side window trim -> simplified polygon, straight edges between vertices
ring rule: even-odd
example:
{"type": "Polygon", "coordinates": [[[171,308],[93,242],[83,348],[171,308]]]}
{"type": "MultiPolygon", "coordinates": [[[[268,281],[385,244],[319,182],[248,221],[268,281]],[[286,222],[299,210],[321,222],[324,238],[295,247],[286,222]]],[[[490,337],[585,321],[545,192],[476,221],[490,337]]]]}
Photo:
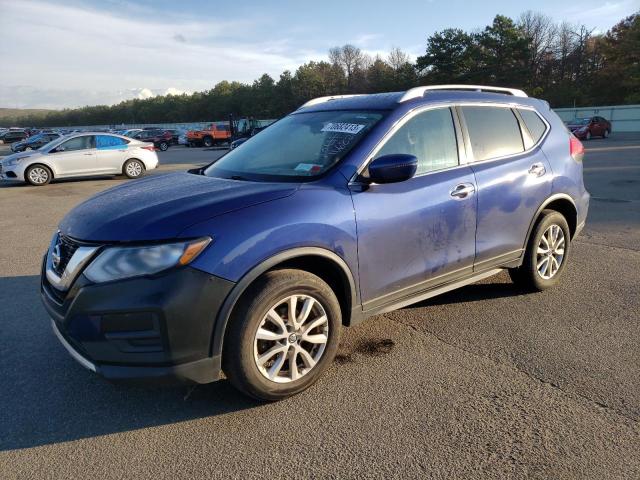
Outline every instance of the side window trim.
{"type": "Polygon", "coordinates": [[[444,168],[437,170],[425,172],[414,176],[416,178],[460,167],[466,164],[466,152],[461,140],[464,136],[460,126],[458,116],[453,105],[426,105],[417,107],[409,111],[394,124],[377,143],[369,153],[364,161],[350,179],[349,183],[357,183],[359,178],[367,169],[369,165],[376,155],[393,136],[401,128],[410,120],[416,116],[429,110],[444,109],[448,109],[453,122],[458,158],[458,164],[453,166],[444,168]]]}
{"type": "Polygon", "coordinates": [[[518,108],[512,108],[512,111],[516,118],[519,125],[520,130],[523,142],[524,150],[522,153],[524,153],[531,149],[534,144],[533,137],[526,123],[522,117],[518,108]]]}

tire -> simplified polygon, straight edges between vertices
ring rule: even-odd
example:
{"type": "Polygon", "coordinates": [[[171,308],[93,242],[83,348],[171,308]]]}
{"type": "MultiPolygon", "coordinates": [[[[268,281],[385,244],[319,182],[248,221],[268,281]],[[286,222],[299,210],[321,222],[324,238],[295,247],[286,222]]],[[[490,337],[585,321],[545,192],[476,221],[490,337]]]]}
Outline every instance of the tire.
{"type": "Polygon", "coordinates": [[[333,361],[338,347],[342,321],[340,306],[332,289],[319,277],[301,270],[284,269],[268,272],[258,279],[242,296],[232,314],[225,338],[222,361],[224,371],[233,386],[245,394],[259,400],[276,401],[299,393],[311,386],[333,361]],[[291,297],[296,297],[296,317],[299,321],[305,308],[309,305],[308,314],[296,328],[288,319],[291,297]],[[291,358],[295,358],[296,368],[291,368],[291,358]],[[258,339],[259,331],[268,338],[258,339]],[[314,337],[314,344],[303,340],[314,337]],[[266,353],[275,350],[270,356],[266,353]]]}
{"type": "Polygon", "coordinates": [[[203,140],[203,146],[207,148],[209,148],[213,146],[214,144],[213,139],[210,137],[205,137],[203,140]]]}
{"type": "Polygon", "coordinates": [[[585,140],[590,140],[592,137],[591,132],[589,131],[587,131],[585,136],[585,140]]]}
{"type": "Polygon", "coordinates": [[[36,186],[42,186],[50,183],[53,178],[53,175],[51,171],[47,166],[40,164],[35,164],[28,167],[25,172],[25,181],[31,185],[36,186]]]}
{"type": "Polygon", "coordinates": [[[523,263],[520,267],[509,270],[510,277],[515,284],[529,291],[542,291],[554,286],[559,282],[570,256],[571,248],[571,242],[570,231],[565,217],[559,212],[552,210],[544,210],[537,224],[533,230],[526,249],[523,263]],[[542,253],[545,249],[552,253],[542,253]]]}
{"type": "Polygon", "coordinates": [[[31,151],[32,149],[32,147],[25,147],[24,151],[31,151]]]}
{"type": "Polygon", "coordinates": [[[609,134],[610,134],[609,130],[605,130],[603,133],[603,137],[604,139],[608,138],[609,134]]]}
{"type": "Polygon", "coordinates": [[[160,150],[163,151],[167,151],[169,147],[169,144],[166,142],[160,142],[159,147],[160,150]]]}
{"type": "Polygon", "coordinates": [[[131,179],[140,178],[144,174],[145,170],[145,166],[140,160],[136,159],[129,159],[124,163],[123,168],[123,174],[127,177],[131,179]]]}

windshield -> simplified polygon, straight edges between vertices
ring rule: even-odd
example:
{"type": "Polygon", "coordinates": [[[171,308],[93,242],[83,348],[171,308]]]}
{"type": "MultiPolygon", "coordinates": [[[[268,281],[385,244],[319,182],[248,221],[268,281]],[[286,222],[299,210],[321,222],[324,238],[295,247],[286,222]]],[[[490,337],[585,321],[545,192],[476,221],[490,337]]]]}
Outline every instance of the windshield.
{"type": "Polygon", "coordinates": [[[348,111],[327,111],[292,114],[268,127],[258,135],[232,150],[206,169],[204,175],[210,176],[251,180],[282,181],[294,181],[312,178],[321,175],[343,158],[371,129],[384,116],[384,112],[348,111]]]}
{"type": "Polygon", "coordinates": [[[26,143],[30,143],[38,141],[44,138],[45,135],[41,133],[42,134],[37,134],[28,138],[26,143]]]}
{"type": "Polygon", "coordinates": [[[56,138],[45,144],[39,148],[37,149],[40,151],[46,151],[48,150],[60,141],[64,136],[59,136],[61,137],[56,138]]]}

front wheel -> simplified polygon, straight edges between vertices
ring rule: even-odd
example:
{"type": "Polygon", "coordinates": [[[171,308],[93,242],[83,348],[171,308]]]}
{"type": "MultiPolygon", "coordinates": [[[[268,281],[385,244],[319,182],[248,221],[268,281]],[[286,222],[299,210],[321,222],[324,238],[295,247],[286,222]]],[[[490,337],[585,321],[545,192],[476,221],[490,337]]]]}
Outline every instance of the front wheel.
{"type": "Polygon", "coordinates": [[[144,174],[145,168],[141,161],[135,159],[131,159],[126,161],[123,167],[123,171],[124,175],[131,179],[139,178],[144,174]]]}
{"type": "Polygon", "coordinates": [[[166,142],[161,142],[159,145],[159,149],[162,151],[167,151],[169,147],[169,144],[166,142]]]}
{"type": "Polygon", "coordinates": [[[321,279],[315,275],[299,270],[284,269],[268,272],[246,291],[233,313],[225,339],[223,355],[223,370],[233,385],[245,394],[258,399],[272,401],[279,400],[301,392],[313,384],[332,362],[338,346],[342,320],[340,306],[332,289],[321,279]]]}
{"type": "Polygon", "coordinates": [[[587,131],[585,136],[585,140],[590,140],[592,137],[591,132],[589,131],[587,131]]]}
{"type": "Polygon", "coordinates": [[[509,269],[509,273],[513,282],[527,290],[541,291],[554,286],[559,282],[561,275],[565,268],[570,250],[570,231],[565,217],[557,211],[549,210],[544,210],[540,220],[532,232],[524,257],[523,263],[519,268],[509,269]]]}
{"type": "Polygon", "coordinates": [[[34,186],[42,186],[48,184],[52,180],[53,176],[51,170],[47,167],[43,165],[36,164],[36,165],[29,166],[25,172],[25,180],[30,184],[34,186]]]}
{"type": "Polygon", "coordinates": [[[608,131],[610,130],[604,130],[603,134],[603,138],[606,138],[604,139],[608,138],[610,132],[608,131]]]}

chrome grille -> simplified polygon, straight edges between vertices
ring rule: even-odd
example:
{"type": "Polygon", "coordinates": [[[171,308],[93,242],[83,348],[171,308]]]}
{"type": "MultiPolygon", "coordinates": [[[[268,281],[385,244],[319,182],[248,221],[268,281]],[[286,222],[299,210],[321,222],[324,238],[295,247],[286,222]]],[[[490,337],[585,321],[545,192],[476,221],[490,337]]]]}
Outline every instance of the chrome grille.
{"type": "Polygon", "coordinates": [[[59,235],[57,244],[54,248],[54,254],[53,269],[58,275],[62,275],[74,253],[80,245],[65,235],[59,235]],[[55,256],[59,257],[58,258],[57,262],[55,256]]]}

